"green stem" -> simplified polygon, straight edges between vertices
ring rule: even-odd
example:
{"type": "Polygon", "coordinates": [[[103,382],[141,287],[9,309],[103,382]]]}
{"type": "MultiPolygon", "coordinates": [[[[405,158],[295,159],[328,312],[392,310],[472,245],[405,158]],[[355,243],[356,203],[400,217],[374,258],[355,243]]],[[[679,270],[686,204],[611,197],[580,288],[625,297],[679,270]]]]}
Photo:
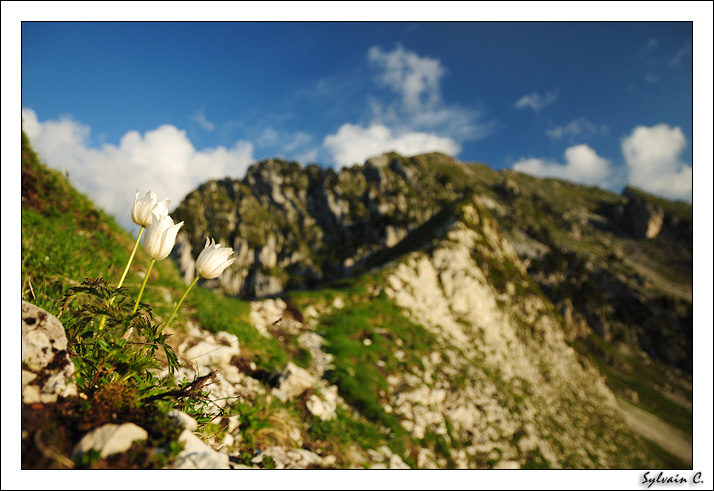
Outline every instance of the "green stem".
{"type": "Polygon", "coordinates": [[[129,269],[134,257],[140,241],[140,239],[146,227],[141,226],[140,230],[130,257],[122,276],[117,286],[117,289],[121,287],[127,275],[129,269]]]}
{"type": "Polygon", "coordinates": [[[194,286],[200,277],[198,274],[186,291],[174,309],[171,315],[163,328],[164,329],[168,326],[174,317],[178,310],[178,309],[186,297],[191,288],[194,286]]]}
{"type": "MultiPolygon", "coordinates": [[[[120,288],[122,285],[126,277],[134,257],[140,241],[140,239],[146,227],[141,226],[140,230],[138,235],[133,249],[128,262],[121,278],[116,288],[120,288]]],[[[103,315],[100,321],[99,325],[98,330],[102,330],[106,322],[106,315],[103,315]]],[[[114,296],[110,300],[110,305],[112,305],[114,301],[114,296]]]]}
{"type": "Polygon", "coordinates": [[[132,314],[136,312],[146,284],[150,274],[150,272],[156,260],[152,259],[147,271],[143,282],[134,308],[132,312],[132,314]]]}

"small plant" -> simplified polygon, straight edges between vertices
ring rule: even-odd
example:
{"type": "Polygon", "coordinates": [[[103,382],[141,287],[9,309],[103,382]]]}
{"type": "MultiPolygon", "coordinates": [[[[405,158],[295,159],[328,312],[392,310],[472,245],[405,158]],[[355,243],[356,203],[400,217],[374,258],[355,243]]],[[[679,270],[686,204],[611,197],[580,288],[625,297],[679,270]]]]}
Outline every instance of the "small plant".
{"type": "Polygon", "coordinates": [[[163,332],[174,317],[185,297],[200,277],[214,279],[236,260],[227,258],[234,253],[231,248],[224,248],[207,239],[205,247],[196,261],[197,276],[176,306],[165,324],[156,322],[150,306],[140,301],[154,262],[167,258],[174,246],[177,234],[184,222],[175,224],[168,214],[168,199],[159,202],[151,190],[140,200],[138,190],[132,210],[132,219],[140,228],[134,248],[117,287],[112,289],[105,278],[85,279],[81,285],[70,288],[64,296],[60,316],[72,306],[71,314],[65,322],[70,352],[73,356],[77,370],[77,384],[80,389],[92,392],[111,382],[131,383],[141,396],[153,397],[172,383],[173,372],[179,365],[176,355],[167,343],[169,336],[163,332]],[[131,301],[123,284],[145,228],[144,248],[152,259],[135,302],[131,301]],[[151,370],[161,368],[156,355],[159,349],[164,353],[169,370],[169,379],[159,381],[151,370]]]}
{"type": "MultiPolygon", "coordinates": [[[[167,427],[167,412],[173,408],[181,409],[195,418],[200,425],[208,424],[215,416],[207,408],[212,403],[202,388],[215,374],[177,383],[173,376],[179,365],[177,356],[168,343],[170,335],[166,330],[190,290],[200,277],[214,279],[236,260],[228,258],[234,251],[208,240],[196,263],[197,275],[165,323],[154,312],[150,304],[140,301],[155,261],[165,259],[174,247],[177,233],[184,222],[175,224],[168,214],[168,199],[159,202],[151,190],[140,200],[138,190],[132,211],[132,219],[140,228],[132,253],[118,283],[114,287],[104,277],[86,278],[79,284],[75,283],[60,297],[58,317],[63,322],[68,338],[68,352],[75,367],[75,380],[79,394],[71,407],[77,407],[73,413],[85,423],[69,423],[76,426],[92,427],[108,421],[133,420],[148,425],[153,443],[147,441],[133,450],[135,457],[118,458],[131,461],[130,466],[158,467],[181,450],[177,440],[178,431],[167,427]],[[138,293],[135,298],[124,283],[139,245],[144,234],[144,247],[151,260],[138,293]],[[163,449],[158,452],[150,448],[154,443],[163,449]],[[169,368],[167,375],[159,375],[165,366],[169,368]]],[[[73,463],[68,461],[64,467],[91,467],[113,465],[108,461],[96,464],[97,455],[89,454],[73,463]]]]}
{"type": "Polygon", "coordinates": [[[80,286],[69,288],[63,299],[63,306],[59,317],[63,318],[63,313],[73,307],[71,315],[64,323],[68,338],[68,350],[75,364],[78,390],[93,392],[112,382],[130,383],[142,395],[161,385],[150,370],[160,368],[156,355],[157,349],[164,352],[171,374],[178,366],[177,357],[167,342],[169,336],[162,332],[161,325],[153,322],[153,314],[149,305],[141,303],[142,309],[136,311],[124,288],[110,288],[104,278],[94,279],[87,278],[80,286]],[[129,340],[125,335],[132,330],[137,334],[129,340]],[[97,318],[105,324],[99,329],[97,318]]]}

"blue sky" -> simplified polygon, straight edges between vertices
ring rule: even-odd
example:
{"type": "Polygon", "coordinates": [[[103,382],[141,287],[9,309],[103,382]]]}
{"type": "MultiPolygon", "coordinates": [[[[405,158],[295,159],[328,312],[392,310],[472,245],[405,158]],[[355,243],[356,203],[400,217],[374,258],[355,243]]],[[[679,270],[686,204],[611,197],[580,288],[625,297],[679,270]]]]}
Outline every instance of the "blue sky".
{"type": "Polygon", "coordinates": [[[22,61],[21,101],[24,129],[46,164],[68,172],[72,182],[127,227],[135,191],[151,188],[177,205],[187,193],[209,178],[242,177],[248,164],[274,156],[336,168],[363,163],[368,157],[392,150],[407,155],[439,150],[466,162],[483,162],[496,169],[510,168],[541,176],[552,176],[619,191],[628,183],[670,199],[692,200],[693,26],[688,22],[262,22],[23,22],[22,27],[22,61]]]}

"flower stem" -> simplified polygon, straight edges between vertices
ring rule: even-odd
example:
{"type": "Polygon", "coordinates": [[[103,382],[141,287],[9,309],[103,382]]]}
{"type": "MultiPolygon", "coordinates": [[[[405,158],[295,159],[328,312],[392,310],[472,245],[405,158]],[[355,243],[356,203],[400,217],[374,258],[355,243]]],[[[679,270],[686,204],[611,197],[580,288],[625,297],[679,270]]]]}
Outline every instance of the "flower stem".
{"type": "Polygon", "coordinates": [[[128,262],[121,278],[117,286],[117,289],[121,287],[127,275],[129,269],[134,257],[140,241],[140,239],[146,227],[141,226],[137,239],[128,262]]]}
{"type": "Polygon", "coordinates": [[[151,270],[156,260],[152,259],[147,271],[143,282],[134,308],[132,312],[132,314],[136,312],[138,308],[139,303],[149,276],[151,270]]]}
{"type": "MultiPolygon", "coordinates": [[[[138,235],[133,249],[128,262],[121,278],[116,288],[120,288],[122,285],[127,275],[129,269],[134,257],[140,241],[140,239],[146,227],[141,226],[140,230],[138,235]]],[[[103,315],[100,321],[99,325],[98,330],[102,330],[106,322],[106,315],[103,315]]],[[[112,305],[114,301],[114,296],[110,300],[110,305],[112,305]]]]}
{"type": "Polygon", "coordinates": [[[178,310],[178,309],[186,297],[191,288],[194,286],[200,277],[199,275],[196,275],[196,277],[190,285],[174,309],[171,315],[165,325],[162,329],[165,329],[170,323],[174,317],[178,310]]]}

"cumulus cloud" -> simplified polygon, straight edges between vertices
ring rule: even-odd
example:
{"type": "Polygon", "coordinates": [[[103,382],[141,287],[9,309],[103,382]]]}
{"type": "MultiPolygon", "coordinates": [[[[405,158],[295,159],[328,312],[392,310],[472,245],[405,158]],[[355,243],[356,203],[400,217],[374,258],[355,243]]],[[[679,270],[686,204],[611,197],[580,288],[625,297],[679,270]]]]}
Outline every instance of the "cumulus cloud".
{"type": "Polygon", "coordinates": [[[629,170],[629,183],[648,192],[674,199],[682,199],[692,202],[692,167],[684,163],[679,157],[687,144],[685,136],[679,127],[671,127],[665,124],[660,124],[653,127],[637,126],[630,135],[622,140],[622,152],[629,170]]]}
{"type": "Polygon", "coordinates": [[[171,201],[171,207],[177,206],[186,194],[207,180],[227,177],[242,177],[249,164],[253,161],[253,147],[249,142],[239,141],[229,149],[223,146],[197,151],[186,136],[186,132],[171,125],[163,125],[142,135],[136,131],[129,131],[121,139],[118,145],[105,144],[99,148],[88,148],[86,141],[90,134],[90,128],[65,117],[57,121],[40,122],[32,109],[22,108],[23,128],[35,149],[46,164],[56,169],[69,172],[71,182],[82,192],[88,195],[99,206],[116,217],[119,223],[128,228],[133,227],[130,217],[130,212],[136,190],[143,192],[153,189],[161,199],[168,197],[171,201]]]}
{"type": "Polygon", "coordinates": [[[515,107],[518,109],[528,108],[529,107],[537,113],[547,106],[555,102],[559,95],[559,90],[557,89],[542,95],[535,92],[522,97],[515,103],[515,107]]]}
{"type": "Polygon", "coordinates": [[[335,135],[327,135],[322,145],[330,151],[338,168],[355,164],[362,164],[367,158],[391,151],[395,151],[403,155],[414,155],[434,151],[438,151],[455,156],[460,150],[460,145],[452,139],[425,133],[415,132],[409,132],[398,135],[394,135],[388,127],[378,124],[366,128],[347,123],[341,126],[335,135]]]}
{"type": "Polygon", "coordinates": [[[493,128],[493,123],[484,123],[479,112],[469,108],[450,106],[444,103],[439,82],[446,71],[439,60],[421,56],[398,45],[393,51],[386,51],[378,46],[373,46],[366,53],[371,67],[376,71],[375,79],[378,84],[391,90],[397,99],[381,98],[371,93],[366,102],[372,113],[369,123],[345,123],[333,134],[324,139],[321,151],[338,167],[364,162],[367,158],[383,152],[394,151],[407,156],[430,151],[439,151],[455,156],[461,149],[461,143],[468,140],[478,140],[490,134],[493,128]]]}
{"type": "Polygon", "coordinates": [[[376,79],[381,83],[390,87],[402,97],[402,103],[406,109],[415,112],[431,107],[441,101],[440,87],[439,83],[444,71],[439,60],[419,56],[415,53],[407,51],[400,46],[391,52],[386,52],[376,45],[368,49],[368,60],[375,66],[382,69],[376,79]]]}
{"type": "Polygon", "coordinates": [[[551,177],[589,185],[605,186],[611,174],[610,161],[599,156],[589,145],[582,144],[566,148],[564,155],[565,164],[536,158],[522,159],[513,165],[514,170],[541,177],[551,177]]]}

